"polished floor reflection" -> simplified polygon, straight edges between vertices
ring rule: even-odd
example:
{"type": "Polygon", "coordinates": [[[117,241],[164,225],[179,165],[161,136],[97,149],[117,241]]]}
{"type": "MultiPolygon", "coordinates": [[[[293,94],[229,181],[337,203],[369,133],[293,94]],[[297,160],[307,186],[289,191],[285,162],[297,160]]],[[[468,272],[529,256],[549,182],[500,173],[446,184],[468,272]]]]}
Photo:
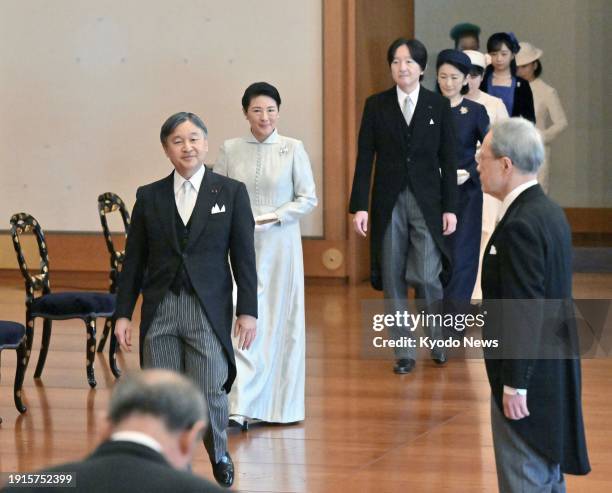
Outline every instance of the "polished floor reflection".
{"type": "MultiPolygon", "coordinates": [[[[391,361],[361,358],[360,300],[379,296],[363,284],[357,288],[314,281],[307,283],[307,420],[292,426],[253,425],[247,434],[233,428],[230,432],[230,451],[238,468],[234,490],[253,492],[496,492],[496,479],[489,422],[489,392],[482,360],[452,360],[442,369],[430,361],[420,361],[412,375],[394,376],[391,361]]],[[[36,383],[32,377],[40,341],[40,327],[37,323],[33,353],[23,389],[28,412],[20,417],[13,406],[11,393],[15,364],[14,350],[2,353],[2,379],[0,387],[0,461],[0,471],[24,471],[81,457],[95,447],[100,423],[114,380],[104,354],[96,357],[97,389],[88,389],[83,362],[85,334],[80,321],[54,322],[51,345],[42,379],[36,383]]],[[[612,359],[583,361],[584,390],[583,395],[587,434],[593,472],[587,477],[567,477],[569,492],[612,492],[612,379],[612,359]]],[[[7,278],[0,283],[0,318],[23,321],[23,293],[20,282],[7,278]]],[[[581,274],[575,276],[575,296],[612,299],[612,274],[581,274]]],[[[213,479],[203,447],[193,466],[196,472],[213,479]]],[[[138,368],[137,354],[118,355],[122,369],[138,368]]],[[[53,286],[77,287],[73,276],[53,286]]]]}

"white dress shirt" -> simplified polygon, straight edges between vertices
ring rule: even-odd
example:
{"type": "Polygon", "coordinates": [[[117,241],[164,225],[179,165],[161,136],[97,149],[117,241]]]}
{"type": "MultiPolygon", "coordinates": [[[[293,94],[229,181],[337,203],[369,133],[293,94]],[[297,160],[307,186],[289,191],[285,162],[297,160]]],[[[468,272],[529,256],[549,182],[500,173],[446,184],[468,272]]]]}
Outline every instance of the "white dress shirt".
{"type": "Polygon", "coordinates": [[[162,454],[162,449],[161,444],[150,436],[144,433],[135,431],[120,431],[112,434],[110,438],[111,441],[126,441],[136,443],[148,447],[161,454],[162,454]]]}
{"type": "Polygon", "coordinates": [[[188,180],[183,177],[175,170],[174,175],[174,192],[176,205],[180,215],[186,225],[193,210],[205,172],[205,166],[201,165],[197,172],[188,180]],[[181,195],[186,192],[183,184],[188,181],[192,186],[194,190],[191,190],[189,198],[183,203],[181,195]]]}
{"type": "Polygon", "coordinates": [[[522,192],[529,188],[538,184],[537,179],[533,179],[516,187],[503,199],[501,207],[498,216],[498,224],[504,216],[511,205],[522,192]]]}
{"type": "Polygon", "coordinates": [[[420,88],[420,84],[417,84],[417,87],[409,94],[405,92],[398,86],[396,86],[397,93],[398,103],[403,114],[404,114],[404,110],[406,103],[406,99],[410,97],[411,109],[411,118],[414,114],[414,113],[418,99],[420,88]]]}
{"type": "MultiPolygon", "coordinates": [[[[504,199],[501,206],[500,211],[497,222],[501,221],[504,216],[509,208],[512,204],[518,197],[522,193],[529,188],[538,184],[538,180],[534,179],[515,187],[504,199]]],[[[508,386],[504,385],[503,390],[505,394],[512,395],[518,394],[521,395],[527,395],[527,389],[518,389],[508,386]]]]}

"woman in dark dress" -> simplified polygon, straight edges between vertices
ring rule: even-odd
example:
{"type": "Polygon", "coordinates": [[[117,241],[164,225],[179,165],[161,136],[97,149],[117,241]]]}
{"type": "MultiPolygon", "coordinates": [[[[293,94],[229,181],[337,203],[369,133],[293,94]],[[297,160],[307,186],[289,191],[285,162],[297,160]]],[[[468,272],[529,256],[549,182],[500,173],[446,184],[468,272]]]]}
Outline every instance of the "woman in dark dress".
{"type": "Polygon", "coordinates": [[[483,196],[476,166],[475,156],[478,142],[482,142],[489,126],[489,118],[483,105],[464,98],[464,94],[468,91],[467,78],[471,65],[470,57],[459,51],[450,49],[441,51],[437,60],[437,82],[439,90],[450,102],[457,138],[457,177],[459,188],[457,211],[457,228],[454,234],[448,237],[449,250],[452,254],[453,268],[450,280],[444,291],[444,298],[455,308],[464,303],[470,301],[477,275],[482,221],[482,210],[483,196]]]}
{"type": "Polygon", "coordinates": [[[486,69],[480,88],[483,91],[491,95],[502,99],[511,117],[522,117],[536,123],[533,95],[528,81],[516,75],[517,69],[515,58],[521,47],[513,33],[498,32],[492,35],[487,42],[487,50],[491,58],[491,63],[486,69]]]}

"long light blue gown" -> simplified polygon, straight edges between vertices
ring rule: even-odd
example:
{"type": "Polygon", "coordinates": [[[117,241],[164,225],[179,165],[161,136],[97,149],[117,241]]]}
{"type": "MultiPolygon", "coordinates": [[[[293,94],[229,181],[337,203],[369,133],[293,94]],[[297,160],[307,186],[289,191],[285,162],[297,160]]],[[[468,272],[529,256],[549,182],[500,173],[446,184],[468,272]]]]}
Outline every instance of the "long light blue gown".
{"type": "Polygon", "coordinates": [[[305,365],[305,325],[303,260],[299,219],[313,210],[317,203],[314,180],[309,159],[301,142],[278,134],[276,130],[261,144],[252,136],[227,140],[221,147],[214,171],[246,183],[254,218],[274,212],[281,221],[266,229],[254,232],[258,280],[258,306],[257,337],[249,350],[243,351],[237,348],[234,340],[237,369],[237,377],[229,397],[231,414],[278,423],[298,422],[304,419],[305,365]]]}

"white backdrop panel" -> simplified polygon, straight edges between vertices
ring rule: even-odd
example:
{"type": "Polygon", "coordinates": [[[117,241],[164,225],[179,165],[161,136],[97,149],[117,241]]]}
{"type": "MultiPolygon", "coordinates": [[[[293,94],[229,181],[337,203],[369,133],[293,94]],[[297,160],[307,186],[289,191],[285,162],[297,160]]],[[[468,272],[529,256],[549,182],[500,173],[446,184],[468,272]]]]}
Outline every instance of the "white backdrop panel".
{"type": "MultiPolygon", "coordinates": [[[[120,195],[132,208],[137,186],[160,178],[172,171],[159,142],[159,127],[171,113],[190,110],[201,116],[209,127],[210,151],[206,161],[213,164],[222,140],[248,133],[248,125],[243,116],[240,101],[243,91],[251,82],[265,80],[277,86],[283,99],[278,132],[303,140],[312,162],[320,199],[322,195],[322,15],[320,0],[230,0],[120,1],[46,0],[0,1],[0,167],[2,182],[0,197],[0,229],[6,229],[11,213],[26,210],[38,218],[46,230],[67,231],[100,231],[96,207],[97,194],[110,190],[120,195]]],[[[303,235],[313,236],[323,235],[322,204],[303,223],[303,235]]]]}

